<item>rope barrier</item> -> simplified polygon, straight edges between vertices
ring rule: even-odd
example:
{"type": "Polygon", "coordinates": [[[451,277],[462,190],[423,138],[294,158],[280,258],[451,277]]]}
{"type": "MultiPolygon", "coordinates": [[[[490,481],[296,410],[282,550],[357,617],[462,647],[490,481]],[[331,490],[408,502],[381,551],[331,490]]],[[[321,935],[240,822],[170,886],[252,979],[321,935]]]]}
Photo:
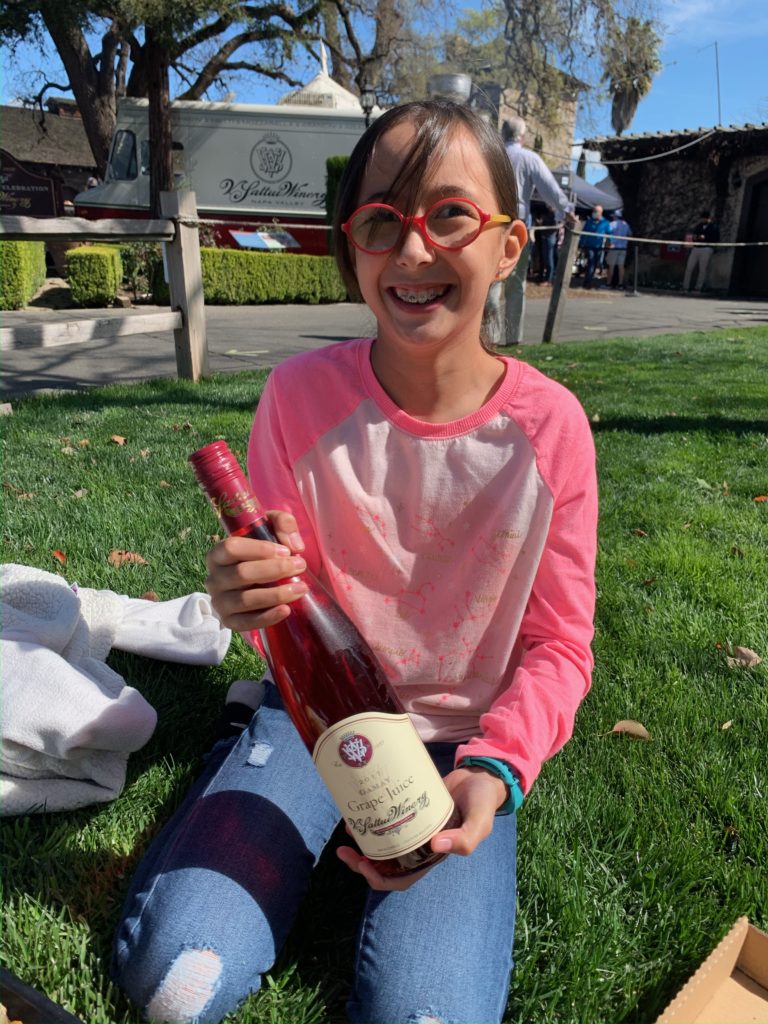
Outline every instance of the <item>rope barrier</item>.
{"type": "MultiPolygon", "coordinates": [[[[669,246],[680,246],[686,248],[700,247],[705,248],[750,247],[768,246],[768,241],[742,242],[699,242],[683,240],[648,238],[636,236],[616,236],[625,241],[629,241],[653,244],[661,244],[669,246]]],[[[555,230],[559,230],[559,225],[532,226],[529,230],[530,238],[534,239],[537,233],[555,230]]],[[[611,236],[598,232],[576,231],[571,232],[578,237],[600,237],[609,241],[611,236]]]]}
{"type": "MultiPolygon", "coordinates": [[[[320,224],[305,224],[285,222],[275,220],[269,221],[263,220],[259,220],[251,230],[288,229],[315,230],[322,230],[326,231],[330,230],[330,226],[326,223],[320,224]]],[[[201,224],[209,225],[226,226],[236,230],[244,230],[243,225],[239,226],[237,221],[201,218],[200,220],[185,222],[193,226],[201,224]]]]}
{"type": "MultiPolygon", "coordinates": [[[[623,240],[653,244],[662,244],[670,246],[678,245],[687,248],[701,247],[714,248],[741,247],[753,247],[768,246],[768,241],[742,242],[722,242],[716,243],[698,242],[683,240],[648,238],[636,236],[621,236],[623,240]]],[[[260,225],[264,229],[274,228],[286,229],[331,230],[327,224],[318,225],[291,223],[273,222],[260,225]]],[[[187,226],[198,227],[202,224],[209,225],[236,227],[232,221],[202,218],[197,220],[193,219],[179,219],[177,223],[187,226]]],[[[529,232],[530,239],[534,241],[536,233],[559,230],[559,225],[541,225],[530,227],[529,232]]],[[[577,236],[610,238],[602,232],[572,231],[577,236]]]]}

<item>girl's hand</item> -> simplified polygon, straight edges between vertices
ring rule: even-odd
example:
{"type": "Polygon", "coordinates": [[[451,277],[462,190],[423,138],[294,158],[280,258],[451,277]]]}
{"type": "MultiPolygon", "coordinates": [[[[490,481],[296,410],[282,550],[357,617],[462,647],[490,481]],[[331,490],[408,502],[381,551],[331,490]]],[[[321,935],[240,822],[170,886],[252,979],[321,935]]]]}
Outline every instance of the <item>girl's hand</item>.
{"type": "Polygon", "coordinates": [[[304,548],[294,516],[285,512],[267,512],[278,543],[242,537],[230,537],[216,544],[208,553],[206,559],[208,574],[205,584],[215,610],[223,625],[235,631],[247,632],[275,624],[290,615],[290,604],[308,591],[307,585],[296,577],[306,569],[306,563],[299,553],[304,548]]]}
{"type": "MultiPolygon", "coordinates": [[[[442,831],[433,836],[430,844],[434,852],[452,853],[467,857],[491,833],[496,812],[508,797],[507,785],[502,780],[479,767],[457,768],[445,777],[444,781],[453,798],[462,819],[461,828],[442,831]]],[[[409,876],[392,878],[381,875],[376,869],[375,863],[361,855],[357,849],[350,847],[340,847],[337,852],[340,859],[350,868],[363,876],[372,888],[379,891],[404,891],[426,874],[429,868],[409,876]]]]}

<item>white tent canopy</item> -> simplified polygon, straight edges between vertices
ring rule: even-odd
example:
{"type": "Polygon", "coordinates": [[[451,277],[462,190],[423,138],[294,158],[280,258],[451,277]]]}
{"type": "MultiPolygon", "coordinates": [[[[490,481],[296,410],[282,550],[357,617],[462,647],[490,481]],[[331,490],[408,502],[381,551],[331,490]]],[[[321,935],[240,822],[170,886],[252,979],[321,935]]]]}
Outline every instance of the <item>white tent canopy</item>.
{"type": "Polygon", "coordinates": [[[328,73],[327,57],[324,45],[320,42],[321,62],[321,70],[310,82],[298,89],[288,93],[277,101],[279,105],[300,105],[342,110],[354,110],[363,113],[359,97],[334,81],[328,73]]]}

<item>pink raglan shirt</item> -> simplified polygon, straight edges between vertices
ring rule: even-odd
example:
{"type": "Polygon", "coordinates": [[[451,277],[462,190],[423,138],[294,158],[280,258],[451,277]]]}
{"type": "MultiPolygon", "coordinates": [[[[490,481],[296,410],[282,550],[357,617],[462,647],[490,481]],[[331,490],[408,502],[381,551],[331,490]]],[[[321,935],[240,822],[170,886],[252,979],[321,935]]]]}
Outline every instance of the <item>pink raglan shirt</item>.
{"type": "Polygon", "coordinates": [[[566,389],[519,360],[503,358],[507,372],[497,392],[478,412],[456,422],[432,424],[408,416],[388,398],[370,367],[370,339],[345,342],[289,358],[272,371],[255,415],[247,466],[254,491],[266,509],[287,509],[297,517],[308,563],[365,635],[424,740],[459,741],[457,759],[468,754],[500,758],[512,764],[526,793],[543,765],[570,737],[577,708],[591,680],[597,506],[594,448],[588,422],[576,398],[566,389]]]}

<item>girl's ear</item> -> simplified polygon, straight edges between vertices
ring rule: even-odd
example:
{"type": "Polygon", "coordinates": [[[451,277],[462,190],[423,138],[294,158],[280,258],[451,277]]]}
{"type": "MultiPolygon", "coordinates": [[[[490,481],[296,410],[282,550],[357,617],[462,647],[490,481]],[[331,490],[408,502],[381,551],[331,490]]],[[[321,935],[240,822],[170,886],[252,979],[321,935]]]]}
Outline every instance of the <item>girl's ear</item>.
{"type": "Polygon", "coordinates": [[[520,220],[514,220],[510,226],[507,234],[503,256],[499,262],[495,280],[505,280],[514,269],[520,257],[522,251],[528,241],[528,232],[524,223],[520,220]]]}

